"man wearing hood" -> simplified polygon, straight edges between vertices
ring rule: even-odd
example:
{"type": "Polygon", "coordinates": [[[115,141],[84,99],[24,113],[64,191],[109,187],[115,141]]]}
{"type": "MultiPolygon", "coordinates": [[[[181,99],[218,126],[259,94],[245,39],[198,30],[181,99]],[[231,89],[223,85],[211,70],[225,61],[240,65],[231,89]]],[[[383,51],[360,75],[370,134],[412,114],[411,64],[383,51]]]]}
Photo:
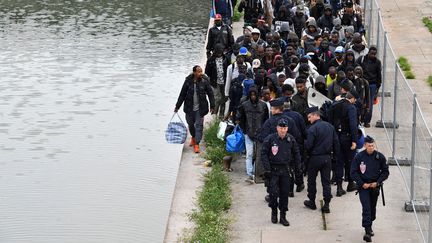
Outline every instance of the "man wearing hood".
{"type": "Polygon", "coordinates": [[[303,41],[303,46],[305,50],[313,50],[314,48],[314,43],[315,37],[321,34],[321,29],[317,27],[317,25],[315,19],[311,18],[307,23],[307,28],[302,32],[302,36],[301,40],[303,41]]]}
{"type": "Polygon", "coordinates": [[[222,20],[225,25],[231,26],[232,22],[231,19],[233,15],[233,10],[236,5],[237,0],[212,0],[212,4],[214,13],[222,15],[222,20]]]}
{"type": "Polygon", "coordinates": [[[360,121],[364,123],[364,118],[366,113],[367,114],[369,110],[370,98],[370,91],[369,84],[367,80],[363,78],[363,70],[361,66],[357,66],[354,70],[354,74],[355,74],[353,83],[356,88],[357,93],[359,94],[359,98],[360,102],[362,105],[360,110],[360,114],[358,114],[360,117],[360,121]]]}
{"type": "Polygon", "coordinates": [[[281,6],[279,9],[278,14],[277,12],[276,16],[273,20],[273,25],[275,26],[275,30],[278,31],[281,27],[283,23],[288,23],[288,26],[291,22],[292,24],[292,18],[291,13],[285,6],[281,6]]]}
{"type": "Polygon", "coordinates": [[[316,18],[318,19],[317,22],[318,27],[322,29],[327,28],[330,30],[332,30],[334,25],[333,24],[334,17],[332,14],[332,9],[331,5],[327,4],[325,5],[324,6],[324,14],[320,17],[316,18]]]}
{"type": "Polygon", "coordinates": [[[357,32],[364,33],[364,27],[362,23],[362,17],[354,12],[353,3],[351,0],[348,0],[345,4],[344,12],[342,17],[341,20],[341,24],[344,26],[352,26],[354,27],[354,31],[357,32]]]}
{"type": "Polygon", "coordinates": [[[362,37],[360,33],[354,33],[351,45],[350,44],[350,49],[354,54],[355,59],[357,60],[361,57],[365,56],[369,51],[369,49],[364,45],[362,41],[362,37]]]}
{"type": "MultiPolygon", "coordinates": [[[[259,148],[261,145],[257,139],[258,134],[261,128],[264,123],[269,117],[269,111],[267,106],[265,102],[259,99],[258,91],[256,86],[252,86],[249,90],[247,100],[240,105],[238,111],[236,118],[236,123],[240,125],[245,135],[246,155],[246,165],[247,181],[252,183],[254,180],[254,172],[253,161],[254,147],[259,148]]],[[[259,151],[258,149],[257,155],[259,151]]]]}
{"type": "Polygon", "coordinates": [[[261,33],[259,29],[255,28],[252,31],[251,36],[252,34],[251,42],[252,44],[259,45],[265,45],[265,41],[264,41],[259,37],[261,37],[261,33]]]}
{"type": "Polygon", "coordinates": [[[329,50],[329,43],[327,40],[323,40],[320,44],[320,47],[318,48],[317,55],[320,61],[318,68],[318,72],[323,75],[327,75],[329,68],[329,64],[330,62],[334,57],[333,53],[329,50]]]}
{"type": "Polygon", "coordinates": [[[210,112],[214,113],[215,103],[213,92],[207,76],[203,75],[203,70],[199,65],[193,67],[193,73],[186,77],[177,101],[175,107],[174,112],[177,112],[184,102],[184,110],[190,133],[192,137],[189,145],[194,147],[194,152],[199,153],[200,151],[199,144],[202,138],[204,117],[209,111],[209,105],[207,100],[207,96],[210,102],[210,112]]]}
{"type": "Polygon", "coordinates": [[[317,21],[322,15],[323,17],[325,7],[324,4],[324,0],[316,0],[316,4],[312,7],[311,6],[310,13],[310,17],[314,17],[317,21]]]}
{"type": "Polygon", "coordinates": [[[333,53],[335,53],[336,48],[340,46],[343,47],[344,45],[344,44],[341,40],[339,34],[340,33],[336,31],[332,31],[334,32],[331,32],[331,41],[329,43],[329,50],[333,53]]]}
{"type": "Polygon", "coordinates": [[[297,36],[297,38],[300,38],[302,36],[302,32],[303,30],[308,17],[305,14],[303,5],[298,5],[296,9],[295,13],[292,19],[293,21],[294,29],[295,33],[297,36]]]}
{"type": "MultiPolygon", "coordinates": [[[[344,71],[338,71],[337,76],[336,82],[333,82],[328,88],[328,95],[327,97],[332,100],[335,100],[337,96],[341,95],[342,93],[342,83],[344,82],[351,87],[353,87],[353,86],[352,82],[347,79],[346,80],[346,75],[344,71]]],[[[350,89],[346,90],[349,91],[350,89]]]]}

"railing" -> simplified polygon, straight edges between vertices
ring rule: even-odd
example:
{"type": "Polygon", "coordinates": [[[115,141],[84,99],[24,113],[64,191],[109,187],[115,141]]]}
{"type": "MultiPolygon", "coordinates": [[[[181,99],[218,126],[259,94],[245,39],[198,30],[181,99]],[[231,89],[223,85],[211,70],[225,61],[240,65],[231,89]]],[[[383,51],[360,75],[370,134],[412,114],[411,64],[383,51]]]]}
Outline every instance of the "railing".
{"type": "Polygon", "coordinates": [[[432,197],[432,178],[431,174],[432,168],[432,134],[425,119],[415,92],[414,92],[398,64],[396,55],[392,47],[384,25],[380,9],[377,0],[365,0],[363,3],[364,21],[367,32],[366,37],[369,45],[376,45],[378,50],[378,57],[382,62],[382,72],[383,82],[381,88],[379,109],[380,116],[376,126],[384,128],[387,140],[391,150],[391,158],[388,159],[390,163],[398,166],[404,180],[404,186],[407,193],[407,201],[405,204],[405,210],[414,214],[421,236],[424,242],[432,243],[432,210],[429,210],[430,201],[432,197]]]}

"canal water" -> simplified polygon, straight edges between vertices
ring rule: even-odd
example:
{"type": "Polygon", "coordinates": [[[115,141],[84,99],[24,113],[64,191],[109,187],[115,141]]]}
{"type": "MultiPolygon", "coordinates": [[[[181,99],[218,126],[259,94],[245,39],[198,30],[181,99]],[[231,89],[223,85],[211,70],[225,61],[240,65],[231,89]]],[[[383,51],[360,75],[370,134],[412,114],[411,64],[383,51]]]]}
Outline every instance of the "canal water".
{"type": "Polygon", "coordinates": [[[199,61],[207,29],[210,1],[190,0],[112,0],[108,1],[86,0],[0,0],[0,242],[162,242],[174,188],[182,146],[166,144],[164,133],[184,78],[199,61]]]}

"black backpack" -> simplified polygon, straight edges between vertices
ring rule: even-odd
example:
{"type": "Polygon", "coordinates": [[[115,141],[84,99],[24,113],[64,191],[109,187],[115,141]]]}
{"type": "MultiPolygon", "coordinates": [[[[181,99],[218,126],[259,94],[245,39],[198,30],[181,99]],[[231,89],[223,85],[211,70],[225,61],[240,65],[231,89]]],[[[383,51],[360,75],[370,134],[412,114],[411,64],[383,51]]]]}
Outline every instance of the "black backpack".
{"type": "Polygon", "coordinates": [[[322,118],[323,120],[328,122],[334,126],[337,131],[340,128],[343,108],[343,104],[344,100],[342,98],[342,100],[331,102],[333,101],[327,101],[321,106],[321,110],[322,118]]]}

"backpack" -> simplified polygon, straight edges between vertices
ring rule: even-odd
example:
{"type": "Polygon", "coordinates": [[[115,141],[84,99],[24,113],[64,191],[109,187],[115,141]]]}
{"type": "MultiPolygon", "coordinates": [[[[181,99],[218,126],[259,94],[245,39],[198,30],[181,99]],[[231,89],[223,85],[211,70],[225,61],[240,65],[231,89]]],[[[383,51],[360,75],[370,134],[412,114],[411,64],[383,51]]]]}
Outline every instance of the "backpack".
{"type": "Polygon", "coordinates": [[[321,109],[322,119],[328,122],[334,126],[337,131],[340,127],[341,125],[341,113],[343,109],[343,99],[340,100],[332,102],[330,101],[326,101],[321,107],[321,109]]]}
{"type": "Polygon", "coordinates": [[[244,79],[242,79],[239,77],[232,79],[229,91],[229,95],[230,99],[233,98],[241,98],[243,93],[243,88],[242,83],[244,79]]]}

